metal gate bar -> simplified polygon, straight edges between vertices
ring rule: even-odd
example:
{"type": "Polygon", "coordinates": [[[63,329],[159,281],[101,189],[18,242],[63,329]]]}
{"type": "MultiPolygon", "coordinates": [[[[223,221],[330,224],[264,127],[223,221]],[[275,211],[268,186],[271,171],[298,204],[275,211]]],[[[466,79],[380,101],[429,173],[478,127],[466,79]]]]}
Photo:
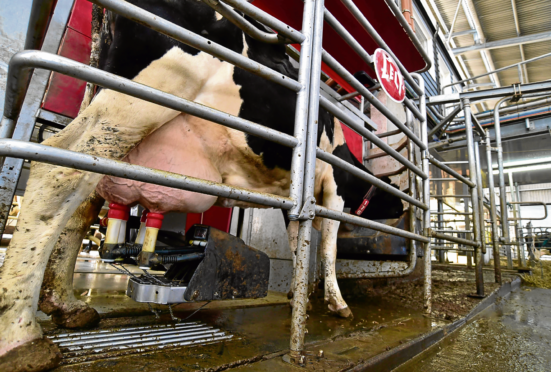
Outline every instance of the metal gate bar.
{"type": "MultiPolygon", "coordinates": [[[[45,68],[93,82],[99,85],[236,129],[293,148],[292,185],[289,198],[260,193],[185,176],[154,170],[109,159],[100,158],[45,146],[6,139],[0,141],[0,155],[23,158],[167,186],[231,198],[290,210],[289,218],[300,220],[297,260],[295,271],[295,304],[292,317],[291,353],[293,357],[299,357],[304,345],[304,323],[306,311],[310,241],[312,219],[317,215],[359,225],[425,243],[425,309],[430,312],[430,247],[428,235],[430,222],[426,111],[423,81],[419,74],[409,74],[397,60],[405,78],[419,95],[419,108],[406,97],[407,116],[415,115],[421,122],[421,139],[417,136],[332,57],[321,48],[324,16],[331,17],[324,7],[323,0],[305,0],[302,34],[242,0],[223,0],[228,4],[273,28],[287,39],[302,43],[298,82],[262,65],[139,8],[120,0],[91,0],[92,2],[173,38],[297,92],[297,104],[294,137],[239,118],[75,62],[41,52],[24,52],[17,55],[10,64],[9,91],[6,95],[5,115],[2,120],[0,132],[4,138],[10,137],[20,111],[26,88],[24,82],[31,68],[45,68]],[[316,148],[318,115],[320,95],[320,75],[322,58],[336,71],[376,107],[423,151],[422,170],[353,120],[327,99],[321,98],[321,104],[330,111],[337,112],[337,117],[387,152],[423,180],[423,202],[388,186],[365,172],[346,166],[337,158],[316,148]],[[321,158],[389,191],[410,203],[410,214],[415,206],[423,209],[424,236],[315,205],[314,190],[316,155],[321,158]]],[[[275,42],[287,42],[287,40],[254,30],[232,10],[218,3],[229,18],[253,37],[275,42]]],[[[394,56],[392,52],[363,16],[351,10],[356,18],[381,47],[394,56]]],[[[340,24],[333,22],[339,34],[346,40],[349,35],[340,24]]],[[[414,267],[415,250],[412,245],[410,266],[403,274],[414,267]]],[[[369,56],[365,50],[355,48],[361,58],[369,56]]]]}
{"type": "Polygon", "coordinates": [[[0,139],[0,155],[14,158],[27,159],[40,162],[128,179],[174,188],[191,191],[248,202],[261,204],[277,208],[289,209],[295,204],[290,198],[272,194],[256,192],[241,188],[175,173],[157,170],[124,162],[81,153],[28,142],[8,139],[0,139]]]}
{"type": "Polygon", "coordinates": [[[43,68],[99,85],[106,88],[192,115],[275,142],[288,147],[295,147],[299,141],[291,136],[201,104],[181,98],[116,75],[74,61],[67,58],[40,51],[23,51],[14,55],[10,61],[9,66],[4,113],[1,125],[0,138],[7,138],[11,137],[25,97],[25,83],[33,68],[43,68]]]}

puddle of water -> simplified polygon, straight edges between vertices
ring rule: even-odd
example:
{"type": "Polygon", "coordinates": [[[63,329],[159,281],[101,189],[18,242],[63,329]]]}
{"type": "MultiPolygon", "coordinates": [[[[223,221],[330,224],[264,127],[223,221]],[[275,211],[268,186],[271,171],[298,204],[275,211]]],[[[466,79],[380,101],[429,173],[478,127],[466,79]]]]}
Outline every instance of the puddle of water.
{"type": "Polygon", "coordinates": [[[476,320],[449,337],[449,339],[434,347],[425,354],[421,355],[396,369],[395,372],[415,371],[420,370],[428,372],[437,371],[442,372],[471,371],[475,372],[516,371],[551,371],[551,352],[549,352],[551,343],[551,290],[543,289],[534,289],[527,291],[521,289],[517,291],[495,310],[487,310],[476,320]]]}

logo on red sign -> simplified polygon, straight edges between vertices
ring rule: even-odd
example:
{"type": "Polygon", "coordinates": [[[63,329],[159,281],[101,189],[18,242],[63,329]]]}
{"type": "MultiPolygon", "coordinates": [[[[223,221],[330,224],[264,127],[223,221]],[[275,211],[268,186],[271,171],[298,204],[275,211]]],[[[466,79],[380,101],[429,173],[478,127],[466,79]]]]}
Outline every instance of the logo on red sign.
{"type": "Polygon", "coordinates": [[[383,49],[376,49],[374,55],[374,61],[377,77],[380,84],[390,98],[399,103],[403,101],[405,97],[405,85],[403,77],[394,59],[383,49]]]}

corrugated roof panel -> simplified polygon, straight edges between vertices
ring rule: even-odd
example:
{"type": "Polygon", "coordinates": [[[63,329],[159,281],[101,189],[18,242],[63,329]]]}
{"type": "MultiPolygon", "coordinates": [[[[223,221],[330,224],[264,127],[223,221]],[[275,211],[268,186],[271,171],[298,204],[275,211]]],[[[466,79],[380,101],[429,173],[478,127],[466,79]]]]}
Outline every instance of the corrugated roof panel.
{"type": "Polygon", "coordinates": [[[473,1],[483,30],[487,41],[491,41],[517,37],[512,9],[511,1],[497,0],[485,0],[483,1],[473,1]]]}
{"type": "MultiPolygon", "coordinates": [[[[513,38],[518,37],[511,0],[472,0],[487,42],[513,38]]],[[[551,31],[551,0],[515,0],[519,22],[520,36],[528,35],[551,31]]],[[[518,45],[509,47],[489,50],[496,69],[521,61],[520,49],[518,45]]],[[[527,66],[529,82],[533,82],[551,79],[551,58],[531,63],[527,66]]],[[[459,0],[433,0],[449,30],[451,25],[459,0]]],[[[480,51],[474,51],[463,55],[468,71],[473,76],[488,72],[480,56],[480,51]]],[[[551,53],[551,40],[523,45],[525,56],[528,59],[547,53],[551,53]]],[[[510,85],[519,81],[517,69],[513,69],[497,74],[502,86],[510,85]]],[[[457,20],[453,32],[465,31],[471,29],[462,6],[459,11],[457,20]]],[[[454,38],[457,47],[462,47],[475,45],[473,35],[468,35],[454,38]]],[[[487,82],[487,78],[477,79],[476,83],[487,82]]]]}
{"type": "Polygon", "coordinates": [[[547,0],[516,0],[517,6],[517,11],[519,15],[520,30],[522,35],[526,35],[544,32],[551,30],[551,1],[547,0]]]}

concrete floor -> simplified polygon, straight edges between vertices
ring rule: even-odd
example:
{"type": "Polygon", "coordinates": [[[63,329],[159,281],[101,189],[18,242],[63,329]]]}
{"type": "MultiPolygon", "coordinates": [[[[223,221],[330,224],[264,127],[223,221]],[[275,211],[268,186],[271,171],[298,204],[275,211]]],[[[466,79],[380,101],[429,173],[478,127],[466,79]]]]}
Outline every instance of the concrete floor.
{"type": "MultiPolygon", "coordinates": [[[[127,355],[110,355],[109,352],[94,356],[72,357],[64,361],[57,371],[112,371],[133,370],[139,365],[141,371],[177,371],[238,369],[260,371],[309,369],[316,370],[339,371],[350,367],[450,324],[451,320],[425,317],[421,309],[413,307],[400,299],[370,294],[362,297],[350,296],[345,297],[355,316],[353,320],[337,318],[330,314],[319,293],[312,297],[313,308],[307,321],[306,354],[310,356],[304,368],[293,366],[283,361],[282,356],[289,348],[291,312],[286,295],[282,293],[270,292],[267,298],[252,300],[211,301],[204,309],[192,315],[203,303],[186,303],[174,307],[174,314],[181,319],[192,316],[188,321],[198,321],[232,334],[233,339],[215,344],[191,347],[181,347],[127,355]],[[324,358],[316,358],[321,349],[324,354],[324,358]]],[[[100,312],[103,318],[99,328],[106,329],[140,325],[154,325],[172,323],[166,306],[156,306],[165,313],[159,319],[155,319],[147,305],[134,302],[124,294],[128,278],[107,265],[94,261],[78,262],[74,282],[75,294],[100,312]]],[[[438,271],[438,280],[449,280],[454,288],[460,286],[459,277],[468,283],[469,292],[474,289],[474,274],[456,270],[454,274],[438,271]]],[[[57,328],[44,316],[41,323],[47,335],[66,332],[57,328]]]]}
{"type": "Polygon", "coordinates": [[[479,372],[538,371],[551,371],[551,290],[527,287],[521,287],[500,304],[483,312],[473,321],[465,327],[458,330],[449,337],[409,362],[394,370],[396,372],[416,371],[433,372],[460,372],[467,371],[479,372]]]}

